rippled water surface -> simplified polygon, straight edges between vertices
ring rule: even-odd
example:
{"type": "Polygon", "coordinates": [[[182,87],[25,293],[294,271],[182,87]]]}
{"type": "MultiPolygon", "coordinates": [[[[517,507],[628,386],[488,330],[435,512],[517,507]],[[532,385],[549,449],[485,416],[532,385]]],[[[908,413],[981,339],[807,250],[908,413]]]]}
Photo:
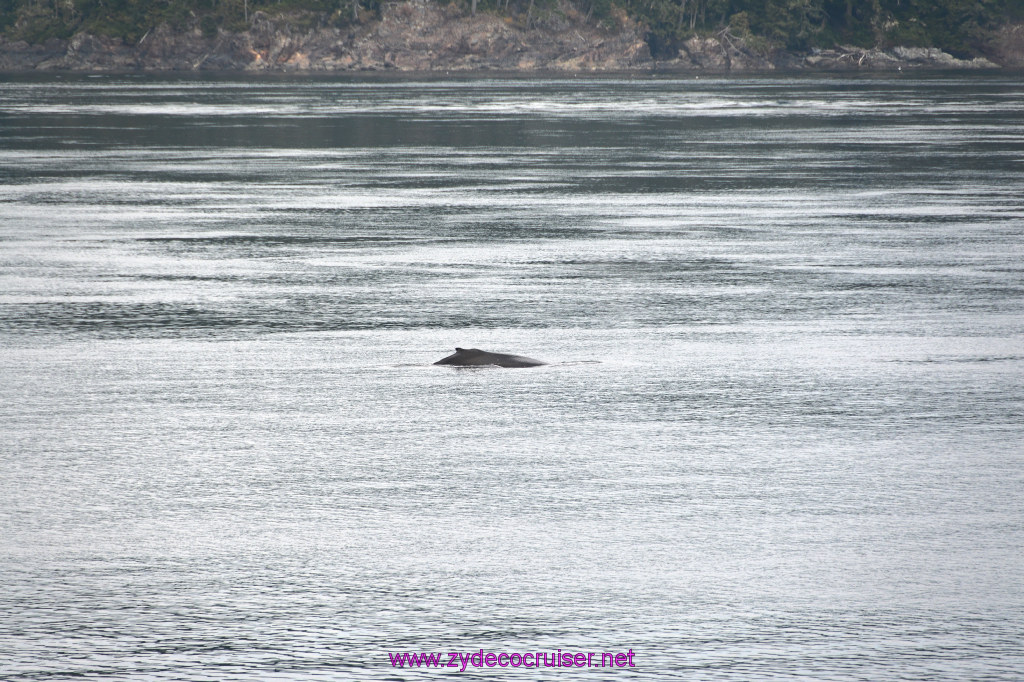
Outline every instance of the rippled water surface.
{"type": "Polygon", "coordinates": [[[193,80],[109,76],[0,80],[0,650],[0,680],[415,679],[598,679],[1019,680],[1024,674],[1024,87],[1019,78],[972,74],[964,77],[552,80],[193,80]],[[634,652],[634,668],[393,669],[388,652],[634,652]],[[455,346],[519,353],[552,363],[535,369],[434,367],[455,346]]]}

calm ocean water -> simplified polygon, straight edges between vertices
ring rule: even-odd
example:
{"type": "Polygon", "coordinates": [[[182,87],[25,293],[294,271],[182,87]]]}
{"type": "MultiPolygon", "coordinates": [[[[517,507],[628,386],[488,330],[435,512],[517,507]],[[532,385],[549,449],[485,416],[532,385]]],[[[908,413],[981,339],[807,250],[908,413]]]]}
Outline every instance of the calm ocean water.
{"type": "Polygon", "coordinates": [[[1024,85],[1015,75],[917,77],[536,80],[200,79],[112,76],[0,79],[0,680],[409,679],[1018,680],[1024,677],[1024,85]],[[465,671],[392,668],[388,652],[490,652],[634,652],[634,668],[606,669],[470,667],[465,671]],[[524,354],[553,363],[536,369],[457,369],[430,366],[457,346],[524,354]]]}

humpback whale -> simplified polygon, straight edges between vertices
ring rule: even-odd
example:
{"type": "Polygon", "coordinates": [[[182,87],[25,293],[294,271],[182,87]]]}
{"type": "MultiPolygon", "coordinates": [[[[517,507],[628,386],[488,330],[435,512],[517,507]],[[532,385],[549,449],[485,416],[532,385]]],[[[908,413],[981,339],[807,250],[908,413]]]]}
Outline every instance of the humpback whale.
{"type": "Polygon", "coordinates": [[[479,349],[466,349],[457,347],[455,353],[432,364],[435,365],[470,366],[496,365],[495,366],[516,368],[521,367],[533,367],[548,364],[542,361],[519,355],[487,352],[479,349]]]}

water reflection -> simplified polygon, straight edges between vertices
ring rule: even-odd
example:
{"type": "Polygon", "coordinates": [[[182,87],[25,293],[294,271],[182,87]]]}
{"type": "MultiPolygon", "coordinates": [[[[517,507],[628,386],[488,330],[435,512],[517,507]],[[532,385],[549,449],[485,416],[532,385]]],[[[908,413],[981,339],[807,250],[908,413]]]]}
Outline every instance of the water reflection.
{"type": "MultiPolygon", "coordinates": [[[[641,678],[1014,680],[1021,676],[1021,533],[1022,347],[1023,105],[1013,79],[985,75],[961,78],[764,78],[745,80],[439,81],[287,79],[7,78],[0,86],[0,443],[1,637],[8,657],[0,677],[49,679],[88,674],[121,679],[412,679],[436,674],[392,670],[387,651],[636,651],[641,678]],[[451,371],[429,365],[458,345],[551,359],[530,371],[451,371]]],[[[541,669],[531,679],[563,679],[565,671],[541,669]]]]}

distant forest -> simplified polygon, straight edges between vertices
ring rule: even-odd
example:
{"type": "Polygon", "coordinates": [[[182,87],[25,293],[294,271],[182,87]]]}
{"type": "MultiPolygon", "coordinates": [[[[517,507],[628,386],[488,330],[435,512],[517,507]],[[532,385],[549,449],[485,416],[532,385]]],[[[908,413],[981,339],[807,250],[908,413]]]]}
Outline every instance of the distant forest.
{"type": "MultiPolygon", "coordinates": [[[[673,54],[680,44],[693,35],[716,35],[727,40],[741,40],[752,49],[801,51],[844,45],[863,47],[890,47],[896,45],[941,48],[961,58],[981,52],[993,29],[1024,18],[1024,0],[450,0],[466,12],[487,12],[508,15],[524,27],[552,20],[570,4],[579,14],[611,26],[625,13],[649,28],[648,39],[655,57],[673,54]]],[[[0,0],[0,31],[9,39],[40,43],[50,38],[67,38],[80,31],[118,37],[130,42],[138,41],[156,26],[165,23],[179,30],[198,28],[210,38],[220,30],[245,31],[255,11],[288,18],[289,24],[299,29],[325,25],[344,26],[373,20],[379,13],[382,0],[0,0]]]]}

